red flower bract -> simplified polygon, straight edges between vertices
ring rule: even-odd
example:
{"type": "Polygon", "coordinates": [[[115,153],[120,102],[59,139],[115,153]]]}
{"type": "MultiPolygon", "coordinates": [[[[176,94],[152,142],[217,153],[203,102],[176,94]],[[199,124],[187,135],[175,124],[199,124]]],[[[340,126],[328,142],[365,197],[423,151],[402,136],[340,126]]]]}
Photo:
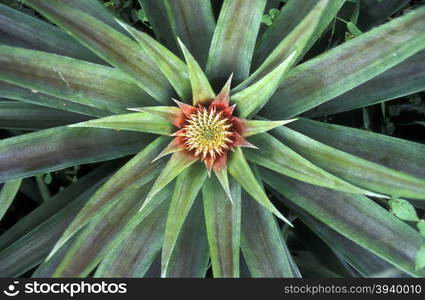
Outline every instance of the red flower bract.
{"type": "Polygon", "coordinates": [[[232,150],[236,147],[255,147],[244,139],[244,120],[233,116],[235,105],[230,106],[229,101],[230,79],[222,90],[213,100],[206,104],[199,103],[194,106],[190,105],[174,100],[180,108],[181,112],[172,122],[180,129],[172,135],[176,137],[159,156],[159,158],[169,153],[180,151],[184,151],[195,158],[202,160],[206,165],[209,172],[213,169],[217,170],[226,165],[227,159],[227,151],[232,150]]]}

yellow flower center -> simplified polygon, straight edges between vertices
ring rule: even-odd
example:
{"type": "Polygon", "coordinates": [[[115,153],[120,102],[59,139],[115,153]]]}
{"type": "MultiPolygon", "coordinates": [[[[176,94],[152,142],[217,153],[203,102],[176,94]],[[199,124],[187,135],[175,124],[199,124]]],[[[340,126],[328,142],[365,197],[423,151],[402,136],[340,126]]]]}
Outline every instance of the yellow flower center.
{"type": "Polygon", "coordinates": [[[230,120],[214,107],[209,109],[200,106],[195,112],[187,116],[186,124],[184,127],[184,132],[183,136],[185,139],[185,145],[188,150],[195,150],[195,156],[202,155],[202,159],[206,159],[208,155],[214,159],[218,156],[223,154],[225,150],[229,149],[228,145],[231,141],[230,137],[233,133],[229,130],[232,126],[230,120]]]}

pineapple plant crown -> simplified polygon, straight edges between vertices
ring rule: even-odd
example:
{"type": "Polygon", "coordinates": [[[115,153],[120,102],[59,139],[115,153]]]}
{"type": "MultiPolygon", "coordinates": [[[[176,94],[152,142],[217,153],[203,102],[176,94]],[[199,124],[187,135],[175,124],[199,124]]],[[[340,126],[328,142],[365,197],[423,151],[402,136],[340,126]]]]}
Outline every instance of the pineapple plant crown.
{"type": "MultiPolygon", "coordinates": [[[[421,76],[425,62],[425,8],[421,7],[385,23],[391,13],[383,8],[380,14],[382,25],[376,26],[374,18],[361,23],[368,10],[362,10],[357,1],[333,0],[289,0],[284,6],[277,1],[255,0],[224,0],[221,5],[207,0],[140,0],[144,19],[153,31],[139,30],[113,15],[98,0],[24,0],[23,4],[36,11],[51,23],[0,4],[0,55],[0,111],[15,112],[3,128],[25,129],[34,131],[0,140],[0,180],[5,183],[0,196],[0,218],[9,206],[26,178],[75,166],[101,162],[92,172],[73,183],[46,201],[0,236],[0,275],[18,276],[38,265],[33,276],[81,276],[114,277],[118,276],[205,277],[210,265],[213,277],[297,277],[310,273],[326,276],[352,276],[353,271],[366,278],[393,269],[392,275],[425,276],[423,224],[411,203],[420,208],[425,197],[425,145],[349,127],[321,122],[320,117],[364,107],[425,89],[425,83],[421,76]],[[330,47],[324,38],[346,10],[353,13],[352,21],[342,22],[351,33],[330,47]],[[322,246],[294,256],[289,241],[295,237],[302,240],[303,236],[318,238],[322,246]],[[269,9],[274,9],[267,26],[260,23],[269,9]],[[401,220],[417,223],[417,230],[401,220]],[[386,84],[395,78],[398,82],[393,87],[386,84]],[[339,263],[329,264],[326,259],[335,259],[339,263]],[[154,274],[157,263],[160,267],[160,274],[154,274]],[[36,252],[27,261],[21,258],[36,252]]],[[[380,9],[380,1],[364,1],[380,9]]]]}

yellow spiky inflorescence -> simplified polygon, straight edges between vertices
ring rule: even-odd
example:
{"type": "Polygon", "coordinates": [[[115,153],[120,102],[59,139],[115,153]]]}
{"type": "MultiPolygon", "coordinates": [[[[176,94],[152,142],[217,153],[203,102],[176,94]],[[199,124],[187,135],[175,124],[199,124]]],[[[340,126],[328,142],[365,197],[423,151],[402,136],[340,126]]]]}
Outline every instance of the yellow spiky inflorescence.
{"type": "Polygon", "coordinates": [[[206,108],[199,106],[196,111],[188,115],[186,120],[186,124],[183,128],[183,132],[181,136],[185,139],[185,148],[190,151],[195,151],[195,156],[200,156],[204,160],[208,157],[215,159],[216,157],[221,155],[230,148],[229,144],[232,142],[231,137],[232,133],[231,129],[232,125],[228,117],[225,116],[222,111],[217,110],[216,107],[206,108]]]}

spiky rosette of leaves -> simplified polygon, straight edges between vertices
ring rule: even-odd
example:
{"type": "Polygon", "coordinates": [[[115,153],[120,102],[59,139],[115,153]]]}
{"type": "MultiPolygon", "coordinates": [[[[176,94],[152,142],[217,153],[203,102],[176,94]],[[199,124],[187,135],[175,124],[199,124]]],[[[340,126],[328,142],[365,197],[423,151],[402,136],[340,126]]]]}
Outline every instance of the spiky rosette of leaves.
{"type": "Polygon", "coordinates": [[[25,0],[25,4],[34,9],[58,27],[0,5],[0,41],[7,45],[0,45],[0,96],[14,101],[0,101],[0,108],[20,111],[11,120],[24,120],[22,128],[36,131],[0,140],[0,180],[6,183],[0,196],[0,217],[19,189],[22,178],[89,163],[108,161],[41,205],[0,237],[0,275],[18,276],[37,266],[34,276],[87,276],[95,270],[95,276],[151,276],[159,263],[162,277],[204,277],[211,263],[214,277],[236,277],[247,274],[254,277],[298,277],[312,271],[328,276],[351,276],[354,268],[361,276],[371,276],[392,269],[399,275],[424,276],[420,254],[424,241],[420,233],[394,215],[421,224],[410,202],[420,206],[425,197],[425,145],[360,130],[307,119],[361,107],[424,89],[423,72],[425,41],[425,8],[420,8],[371,30],[363,23],[365,32],[327,51],[317,42],[341,9],[350,7],[352,1],[330,0],[289,0],[271,27],[260,31],[262,14],[272,1],[260,0],[224,0],[216,21],[211,0],[140,0],[155,37],[113,18],[96,0],[25,0]],[[300,253],[295,260],[286,242],[292,235],[305,242],[316,259],[313,268],[300,253]],[[30,115],[42,120],[47,115],[52,116],[54,125],[26,120],[30,115]],[[307,52],[322,55],[301,63],[307,52]],[[240,249],[247,267],[240,263],[240,249]],[[387,83],[396,79],[398,84],[390,87],[387,83]],[[118,159],[135,154],[127,161],[118,159]],[[376,202],[388,204],[391,211],[376,202]]]}

